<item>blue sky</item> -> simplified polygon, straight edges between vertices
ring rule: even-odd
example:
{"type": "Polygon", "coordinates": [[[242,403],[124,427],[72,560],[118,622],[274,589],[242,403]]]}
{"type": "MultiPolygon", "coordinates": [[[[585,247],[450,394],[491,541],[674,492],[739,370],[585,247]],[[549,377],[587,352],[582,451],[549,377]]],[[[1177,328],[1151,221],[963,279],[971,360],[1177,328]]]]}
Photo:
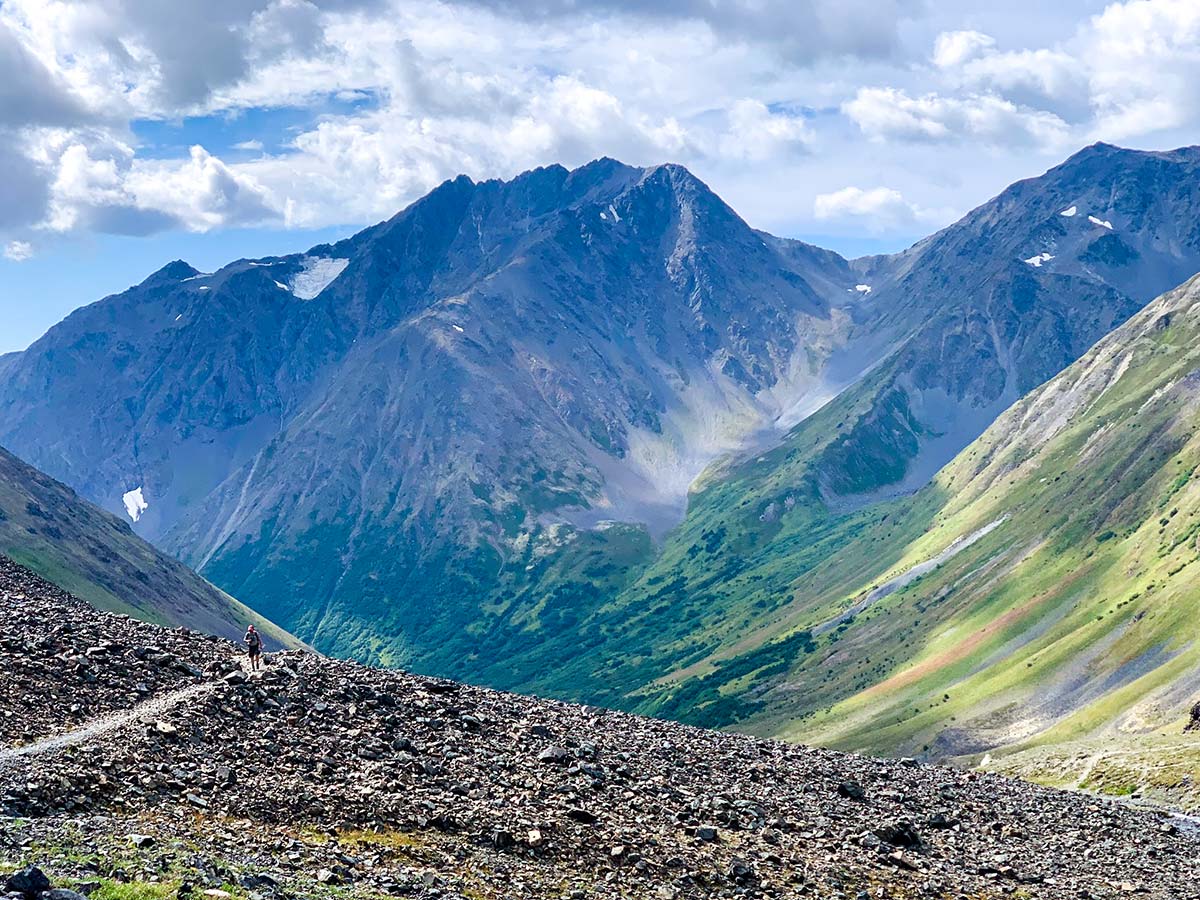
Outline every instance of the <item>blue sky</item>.
{"type": "Polygon", "coordinates": [[[175,257],[207,270],[239,257],[298,251],[387,217],[450,176],[507,177],[548,162],[576,166],[603,154],[642,166],[671,160],[691,167],[754,226],[856,255],[899,249],[956,218],[1019,178],[1036,175],[1096,139],[1157,150],[1200,142],[1200,4],[1183,0],[934,3],[922,0],[688,0],[653,6],[626,0],[448,0],[439,3],[402,0],[133,0],[0,0],[0,324],[0,352],[22,348],[74,308],[132,284],[175,257]]]}

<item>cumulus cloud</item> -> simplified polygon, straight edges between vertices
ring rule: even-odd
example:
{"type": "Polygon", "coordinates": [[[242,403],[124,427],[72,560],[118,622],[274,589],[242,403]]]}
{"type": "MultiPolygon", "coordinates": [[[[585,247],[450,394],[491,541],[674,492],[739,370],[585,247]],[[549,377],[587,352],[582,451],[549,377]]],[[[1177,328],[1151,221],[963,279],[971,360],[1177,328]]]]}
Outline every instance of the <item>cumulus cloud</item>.
{"type": "Polygon", "coordinates": [[[17,126],[77,124],[92,118],[92,113],[82,101],[72,93],[68,85],[25,46],[12,26],[0,19],[0,126],[9,127],[17,126]]]}
{"type": "Polygon", "coordinates": [[[1001,51],[993,37],[976,31],[956,31],[940,33],[935,42],[932,62],[941,72],[947,85],[955,89],[976,92],[989,92],[1019,107],[1040,110],[1072,121],[1088,115],[1090,99],[1088,64],[1062,48],[1044,48],[1001,51]]]}
{"type": "Polygon", "coordinates": [[[7,243],[4,248],[3,254],[6,259],[16,262],[23,262],[33,257],[34,253],[32,244],[26,241],[14,240],[7,243]]]}
{"type": "Polygon", "coordinates": [[[1112,4],[1091,20],[1082,47],[1089,65],[1091,95],[1096,117],[1092,133],[1113,140],[1194,124],[1200,115],[1200,97],[1195,86],[1200,82],[1200,5],[1190,0],[1131,0],[1112,4]]]}
{"type": "Polygon", "coordinates": [[[936,37],[932,59],[936,66],[943,69],[959,66],[971,60],[978,58],[994,48],[996,42],[991,36],[973,30],[942,32],[936,37]]]}
{"type": "Polygon", "coordinates": [[[915,97],[896,88],[862,88],[841,109],[870,138],[877,140],[892,139],[935,142],[971,140],[994,145],[1055,147],[1064,146],[1069,134],[1067,123],[1048,111],[1020,107],[1005,99],[991,94],[973,94],[951,97],[930,93],[915,97]]]}
{"type": "Polygon", "coordinates": [[[172,228],[203,231],[219,226],[256,224],[281,217],[264,190],[251,176],[237,173],[199,146],[192,147],[187,161],[171,160],[147,161],[137,160],[131,147],[109,146],[107,154],[96,158],[84,143],[69,143],[62,147],[47,146],[42,153],[56,158],[57,175],[52,186],[51,214],[46,224],[50,229],[62,232],[82,229],[112,234],[143,235],[172,228]]]}
{"type": "Polygon", "coordinates": [[[192,231],[206,231],[214,227],[253,225],[277,218],[279,214],[266,190],[250,175],[237,172],[197,144],[190,148],[189,160],[181,164],[173,161],[136,163],[125,179],[125,188],[140,208],[152,209],[173,216],[192,231]]]}
{"type": "Polygon", "coordinates": [[[390,214],[448,176],[507,177],[532,166],[612,155],[640,165],[672,160],[694,167],[719,190],[738,185],[742,202],[772,220],[804,216],[932,223],[954,189],[951,165],[976,169],[958,180],[1001,178],[975,165],[981,149],[1019,176],[1091,139],[1117,140],[1195,126],[1200,115],[1200,7],[1186,0],[1119,0],[1094,17],[1082,10],[1068,33],[1042,29],[960,30],[937,5],[917,0],[670,0],[655,5],[618,0],[218,0],[2,0],[0,18],[0,242],[22,239],[34,229],[142,234],[169,228],[197,230],[262,223],[304,226],[364,222],[390,214]],[[196,121],[215,123],[286,109],[262,122],[288,121],[277,131],[250,136],[230,127],[223,141],[190,131],[196,121]],[[178,139],[150,147],[138,142],[148,120],[157,134],[178,128],[178,139]],[[837,184],[893,185],[824,193],[837,184]]]}
{"type": "Polygon", "coordinates": [[[762,102],[748,98],[736,102],[728,113],[729,124],[728,131],[721,136],[719,146],[721,154],[727,157],[752,161],[762,161],[805,149],[813,138],[804,117],[782,113],[774,113],[762,102]]]}
{"type": "Polygon", "coordinates": [[[866,189],[855,186],[849,186],[833,192],[821,194],[815,198],[813,211],[816,220],[861,221],[870,231],[881,232],[893,227],[909,225],[925,217],[922,210],[905,200],[901,192],[890,187],[877,187],[866,189]]]}

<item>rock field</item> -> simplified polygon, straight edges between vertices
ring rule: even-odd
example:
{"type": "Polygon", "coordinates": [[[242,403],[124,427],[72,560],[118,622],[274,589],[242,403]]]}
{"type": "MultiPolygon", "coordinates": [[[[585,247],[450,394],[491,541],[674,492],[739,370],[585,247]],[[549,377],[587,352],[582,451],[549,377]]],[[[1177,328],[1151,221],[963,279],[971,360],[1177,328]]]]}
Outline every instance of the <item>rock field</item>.
{"type": "Polygon", "coordinates": [[[842,754],[358,666],[298,651],[270,654],[264,672],[248,674],[234,645],[192,633],[169,631],[91,609],[0,557],[0,593],[5,625],[0,641],[1,801],[5,810],[0,855],[14,869],[36,862],[63,885],[85,892],[110,881],[167,885],[179,895],[220,900],[219,893],[257,898],[336,895],[464,898],[615,897],[1028,898],[1200,897],[1200,839],[1166,816],[986,774],[842,754]]]}

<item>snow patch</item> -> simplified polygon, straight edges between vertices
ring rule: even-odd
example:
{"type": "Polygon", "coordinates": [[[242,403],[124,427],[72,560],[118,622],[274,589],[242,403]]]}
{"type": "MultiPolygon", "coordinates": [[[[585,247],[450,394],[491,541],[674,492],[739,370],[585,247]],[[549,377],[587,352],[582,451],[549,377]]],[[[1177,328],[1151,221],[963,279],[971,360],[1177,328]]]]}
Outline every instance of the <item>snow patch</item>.
{"type": "Polygon", "coordinates": [[[203,291],[205,291],[210,290],[210,286],[205,285],[203,286],[198,287],[198,290],[203,291]]]}
{"type": "Polygon", "coordinates": [[[1077,213],[1077,206],[1073,205],[1060,213],[1061,216],[1069,218],[1074,217],[1077,213]]]}
{"type": "Polygon", "coordinates": [[[1102,220],[1094,216],[1090,215],[1088,217],[1088,221],[1097,226],[1112,230],[1113,226],[1111,222],[1107,220],[1102,220]]]}
{"type": "Polygon", "coordinates": [[[457,332],[462,333],[464,332],[464,328],[460,325],[456,324],[451,325],[457,332]]]}
{"type": "Polygon", "coordinates": [[[613,217],[616,223],[621,223],[621,218],[615,209],[614,205],[609,204],[608,209],[609,212],[613,217]]]}
{"type": "Polygon", "coordinates": [[[302,270],[292,277],[290,283],[292,293],[300,299],[310,300],[315,298],[347,268],[349,259],[318,257],[305,257],[302,261],[302,270]]]}
{"type": "Polygon", "coordinates": [[[854,289],[855,291],[860,293],[867,294],[871,293],[873,289],[872,286],[865,284],[857,284],[854,289]]]}
{"type": "Polygon", "coordinates": [[[607,221],[607,217],[608,218],[606,213],[602,211],[599,215],[601,219],[607,221]]]}
{"type": "Polygon", "coordinates": [[[286,291],[290,290],[288,286],[278,281],[274,281],[274,284],[279,288],[286,291]]]}
{"type": "Polygon", "coordinates": [[[1044,252],[1024,260],[1024,262],[1034,267],[1040,268],[1043,263],[1053,259],[1054,256],[1046,252],[1044,252]]]}
{"type": "Polygon", "coordinates": [[[211,277],[213,273],[200,273],[181,280],[183,282],[187,282],[211,277]]]}
{"type": "Polygon", "coordinates": [[[179,322],[182,318],[182,314],[180,314],[176,316],[174,321],[179,322]]]}
{"type": "Polygon", "coordinates": [[[140,486],[135,489],[124,493],[122,498],[125,509],[132,521],[136,523],[148,508],[148,503],[144,497],[143,492],[143,488],[140,486]]]}

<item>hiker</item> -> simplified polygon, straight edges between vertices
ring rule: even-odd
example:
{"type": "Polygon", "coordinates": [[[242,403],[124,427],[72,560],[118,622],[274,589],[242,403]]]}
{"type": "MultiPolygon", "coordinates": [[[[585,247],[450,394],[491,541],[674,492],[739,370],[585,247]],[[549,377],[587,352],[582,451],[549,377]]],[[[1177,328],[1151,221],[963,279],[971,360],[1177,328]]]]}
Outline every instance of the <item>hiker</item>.
{"type": "Polygon", "coordinates": [[[244,641],[246,645],[251,669],[251,671],[257,671],[259,667],[262,650],[262,639],[260,635],[253,624],[250,624],[244,637],[244,641]]]}

